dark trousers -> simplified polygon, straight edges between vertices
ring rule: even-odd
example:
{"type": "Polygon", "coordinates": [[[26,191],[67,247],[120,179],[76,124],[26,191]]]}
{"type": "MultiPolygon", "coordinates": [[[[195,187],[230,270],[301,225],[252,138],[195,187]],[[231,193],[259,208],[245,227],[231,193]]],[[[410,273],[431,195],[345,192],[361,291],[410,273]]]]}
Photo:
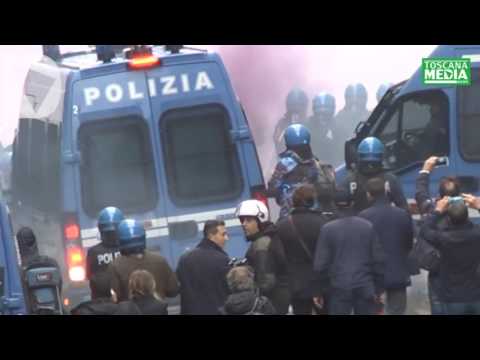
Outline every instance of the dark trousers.
{"type": "Polygon", "coordinates": [[[402,288],[398,289],[386,289],[386,311],[387,315],[404,315],[406,311],[407,305],[407,288],[402,288]]]}
{"type": "Polygon", "coordinates": [[[293,313],[296,315],[312,315],[313,303],[312,299],[297,298],[293,297],[291,300],[291,304],[293,309],[293,313]]]}
{"type": "Polygon", "coordinates": [[[324,296],[324,305],[322,309],[315,307],[312,299],[298,298],[292,298],[291,303],[293,310],[294,315],[312,315],[312,310],[314,310],[314,313],[318,315],[327,315],[328,313],[327,309],[328,305],[327,304],[328,300],[324,296]]]}
{"type": "Polygon", "coordinates": [[[480,302],[469,302],[467,303],[445,303],[444,305],[445,311],[447,315],[480,315],[480,302]]]}
{"type": "Polygon", "coordinates": [[[428,279],[428,294],[431,310],[431,315],[446,315],[445,307],[444,303],[440,300],[436,289],[438,288],[439,284],[438,285],[439,280],[438,275],[433,275],[429,274],[428,279]]]}
{"type": "Polygon", "coordinates": [[[363,287],[350,290],[340,289],[332,289],[329,298],[328,315],[348,315],[352,314],[359,315],[375,315],[378,309],[374,299],[374,294],[371,292],[370,287],[366,288],[363,287]]]}

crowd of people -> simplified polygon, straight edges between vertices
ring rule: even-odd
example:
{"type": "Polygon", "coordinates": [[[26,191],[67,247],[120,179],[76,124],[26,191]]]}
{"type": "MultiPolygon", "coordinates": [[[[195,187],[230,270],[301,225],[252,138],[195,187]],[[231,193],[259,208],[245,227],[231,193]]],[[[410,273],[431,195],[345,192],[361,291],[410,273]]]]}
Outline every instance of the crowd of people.
{"type": "MultiPolygon", "coordinates": [[[[336,180],[333,165],[339,151],[334,136],[344,130],[332,126],[336,100],[329,93],[322,93],[313,99],[313,117],[304,122],[308,100],[302,90],[294,90],[287,96],[287,113],[275,130],[274,139],[279,151],[279,160],[269,181],[267,190],[270,197],[275,199],[281,210],[278,220],[273,224],[267,204],[259,200],[246,200],[238,204],[235,215],[242,227],[249,246],[242,261],[232,260],[224,249],[230,237],[224,221],[214,219],[204,222],[203,237],[196,247],[181,255],[175,272],[161,255],[147,250],[145,230],[142,223],[133,219],[126,219],[120,209],[113,207],[104,208],[97,217],[101,243],[89,249],[87,256],[87,275],[90,285],[92,299],[73,308],[71,314],[135,314],[168,315],[167,299],[180,296],[180,313],[186,315],[282,315],[291,313],[298,315],[349,315],[406,314],[408,301],[407,289],[411,284],[411,277],[419,274],[421,269],[428,271],[428,291],[432,314],[480,314],[480,227],[469,220],[469,208],[480,210],[480,198],[461,192],[460,182],[454,176],[441,179],[437,197],[429,193],[430,175],[438,164],[440,158],[430,155],[419,173],[416,184],[416,203],[422,218],[418,227],[414,225],[411,212],[399,181],[383,167],[385,146],[377,137],[367,137],[361,141],[356,152],[356,162],[347,177],[340,182],[336,180]],[[323,162],[314,155],[321,154],[323,162]]],[[[37,262],[59,267],[54,260],[39,256],[32,229],[22,227],[17,235],[24,270],[37,262]]],[[[347,87],[345,108],[337,114],[337,118],[366,110],[366,90],[360,83],[347,87]]],[[[336,122],[346,127],[349,122],[344,119],[336,122]]]]}

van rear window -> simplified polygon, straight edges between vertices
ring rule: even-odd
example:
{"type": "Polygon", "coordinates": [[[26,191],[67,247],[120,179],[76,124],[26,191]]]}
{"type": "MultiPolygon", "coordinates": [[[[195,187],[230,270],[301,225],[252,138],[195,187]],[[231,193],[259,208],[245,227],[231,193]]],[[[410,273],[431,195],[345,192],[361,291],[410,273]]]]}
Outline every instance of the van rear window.
{"type": "Polygon", "coordinates": [[[238,197],[242,189],[242,181],[238,156],[235,145],[230,139],[230,121],[227,111],[221,106],[217,104],[211,104],[187,108],[170,110],[164,114],[160,120],[160,130],[162,135],[164,155],[166,164],[169,194],[175,203],[187,205],[213,202],[238,197]]]}
{"type": "Polygon", "coordinates": [[[478,100],[480,97],[480,75],[477,68],[473,68],[477,71],[472,71],[472,84],[469,86],[460,86],[457,88],[458,100],[458,114],[460,133],[460,148],[462,157],[466,160],[471,161],[480,161],[480,143],[478,134],[480,134],[480,101],[478,100]]]}
{"type": "Polygon", "coordinates": [[[137,116],[126,117],[104,120],[85,125],[79,130],[80,148],[82,158],[81,175],[84,209],[89,215],[94,216],[103,208],[107,206],[116,206],[127,212],[147,211],[153,209],[157,201],[158,196],[152,152],[148,129],[142,118],[137,116]]]}

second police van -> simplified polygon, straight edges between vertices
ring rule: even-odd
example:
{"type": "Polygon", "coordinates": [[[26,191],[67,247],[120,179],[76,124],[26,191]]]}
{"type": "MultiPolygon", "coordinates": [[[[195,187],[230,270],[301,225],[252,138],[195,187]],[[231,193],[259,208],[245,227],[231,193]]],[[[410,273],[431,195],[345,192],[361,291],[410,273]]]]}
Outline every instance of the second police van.
{"type": "Polygon", "coordinates": [[[120,46],[97,45],[95,50],[62,55],[59,46],[44,46],[46,57],[31,67],[25,83],[21,114],[13,148],[12,189],[13,215],[15,226],[28,225],[36,232],[41,253],[55,257],[64,269],[66,306],[86,299],[85,256],[88,249],[99,242],[97,215],[105,206],[117,206],[128,216],[144,222],[147,236],[147,248],[165,256],[174,270],[180,256],[197,244],[201,237],[204,222],[211,219],[225,220],[230,236],[226,249],[230,256],[243,257],[247,247],[239,221],[233,215],[238,202],[254,197],[266,202],[264,181],[254,142],[246,118],[221,59],[217,54],[174,46],[170,47],[136,46],[127,50],[120,46]]]}
{"type": "MultiPolygon", "coordinates": [[[[345,143],[345,165],[336,170],[337,180],[342,181],[354,163],[356,149],[361,140],[368,136],[375,136],[385,144],[385,167],[389,169],[399,178],[409,202],[412,214],[419,214],[415,201],[415,181],[425,160],[432,155],[448,157],[447,165],[436,167],[430,176],[430,189],[432,196],[436,196],[440,179],[444,176],[455,176],[459,178],[463,192],[480,195],[480,98],[480,46],[438,46],[428,58],[469,58],[471,62],[471,86],[433,85],[423,83],[421,66],[411,78],[390,88],[365,123],[358,124],[354,137],[345,143]]],[[[480,220],[479,213],[471,210],[470,215],[475,222],[480,220]]]]}

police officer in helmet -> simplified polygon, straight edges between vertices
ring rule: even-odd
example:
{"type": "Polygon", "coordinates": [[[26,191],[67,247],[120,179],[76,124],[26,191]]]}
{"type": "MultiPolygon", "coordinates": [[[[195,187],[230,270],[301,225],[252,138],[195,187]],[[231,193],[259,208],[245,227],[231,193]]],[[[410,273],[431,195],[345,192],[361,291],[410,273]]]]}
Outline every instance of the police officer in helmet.
{"type": "Polygon", "coordinates": [[[280,213],[280,217],[287,216],[292,207],[292,197],[295,189],[305,184],[309,184],[316,185],[320,183],[326,183],[331,185],[333,190],[335,185],[334,171],[332,165],[321,163],[313,154],[310,145],[310,133],[304,125],[300,124],[294,124],[287,127],[284,136],[286,150],[279,155],[280,159],[268,184],[268,192],[270,196],[275,197],[277,203],[281,208],[280,213]]]}
{"type": "Polygon", "coordinates": [[[336,116],[335,121],[337,128],[337,132],[341,139],[346,140],[352,136],[356,127],[359,122],[367,120],[370,115],[370,113],[367,108],[368,94],[364,85],[360,83],[348,85],[345,91],[345,106],[336,116]]]}
{"type": "Polygon", "coordinates": [[[282,140],[283,134],[285,130],[290,124],[297,123],[304,123],[307,117],[308,105],[308,97],[306,93],[302,90],[298,88],[295,88],[288,93],[286,100],[286,112],[284,116],[280,119],[275,128],[274,133],[274,142],[276,149],[277,153],[281,151],[282,145],[282,140]]]}
{"type": "Polygon", "coordinates": [[[341,187],[343,191],[349,194],[353,202],[353,209],[356,214],[365,209],[369,206],[365,187],[368,180],[374,177],[382,177],[385,181],[385,191],[388,199],[398,207],[402,208],[408,211],[408,204],[403,192],[401,185],[395,175],[385,171],[383,165],[384,145],[377,137],[368,137],[361,141],[357,149],[357,161],[354,170],[349,173],[341,187]]]}
{"type": "Polygon", "coordinates": [[[132,219],[125,219],[119,224],[118,231],[119,241],[121,256],[116,258],[109,267],[109,273],[111,277],[111,286],[117,301],[125,301],[129,299],[128,292],[129,276],[136,270],[146,270],[152,274],[155,280],[156,288],[156,296],[160,299],[177,296],[179,290],[177,279],[175,274],[164,257],[158,254],[146,250],[146,234],[142,223],[132,219]]]}
{"type": "Polygon", "coordinates": [[[310,131],[312,137],[311,146],[314,154],[329,163],[335,166],[340,164],[343,159],[340,151],[337,151],[335,128],[334,119],[336,107],[335,97],[329,93],[321,92],[312,99],[312,107],[313,115],[308,119],[307,126],[310,131]]]}
{"type": "MultiPolygon", "coordinates": [[[[96,299],[99,295],[97,289],[101,286],[109,282],[104,280],[108,275],[108,266],[116,257],[120,256],[117,231],[119,223],[125,218],[121,210],[115,207],[106,207],[99,213],[98,220],[98,228],[101,239],[101,243],[94,246],[88,250],[87,257],[87,262],[86,273],[90,283],[92,299],[96,299]]],[[[101,293],[109,292],[109,288],[101,293]]]]}
{"type": "Polygon", "coordinates": [[[379,87],[376,94],[377,102],[380,102],[383,97],[390,87],[392,87],[393,84],[391,83],[384,83],[379,86],[379,87]]]}

